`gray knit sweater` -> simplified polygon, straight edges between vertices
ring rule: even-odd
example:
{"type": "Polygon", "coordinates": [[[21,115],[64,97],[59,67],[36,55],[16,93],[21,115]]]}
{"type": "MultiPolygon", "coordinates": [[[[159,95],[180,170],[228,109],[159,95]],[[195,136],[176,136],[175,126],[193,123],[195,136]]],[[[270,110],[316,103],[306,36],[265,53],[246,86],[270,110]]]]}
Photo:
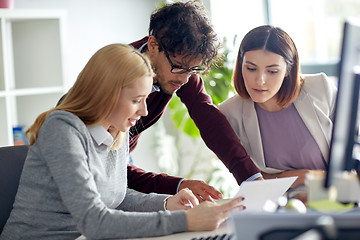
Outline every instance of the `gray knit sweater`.
{"type": "Polygon", "coordinates": [[[13,209],[2,234],[0,240],[31,239],[74,239],[82,234],[89,239],[144,237],[157,236],[186,231],[187,227],[185,211],[164,211],[164,200],[168,195],[150,194],[143,194],[127,188],[126,166],[128,157],[128,140],[124,142],[119,150],[111,150],[104,144],[98,145],[83,122],[73,114],[63,111],[55,111],[48,116],[40,130],[36,143],[30,147],[25,163],[13,209]]]}

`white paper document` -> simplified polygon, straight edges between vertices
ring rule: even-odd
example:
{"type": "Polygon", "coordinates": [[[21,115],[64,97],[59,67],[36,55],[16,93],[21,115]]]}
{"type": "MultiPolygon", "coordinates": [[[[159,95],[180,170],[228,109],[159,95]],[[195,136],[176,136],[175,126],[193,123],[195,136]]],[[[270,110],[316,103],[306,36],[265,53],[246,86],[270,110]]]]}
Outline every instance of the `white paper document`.
{"type": "Polygon", "coordinates": [[[239,190],[235,196],[235,197],[244,197],[245,199],[241,204],[247,207],[243,212],[264,212],[263,208],[267,200],[274,201],[272,202],[277,203],[277,201],[281,196],[285,194],[285,193],[295,181],[298,177],[288,177],[286,178],[282,178],[272,179],[253,181],[243,182],[240,186],[239,190]]]}

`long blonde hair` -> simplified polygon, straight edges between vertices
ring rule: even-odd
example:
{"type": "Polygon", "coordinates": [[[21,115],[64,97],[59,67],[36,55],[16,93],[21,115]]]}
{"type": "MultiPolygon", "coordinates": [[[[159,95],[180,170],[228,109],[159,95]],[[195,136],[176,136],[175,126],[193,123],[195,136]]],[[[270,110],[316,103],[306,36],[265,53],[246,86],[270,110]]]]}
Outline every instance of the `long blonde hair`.
{"type": "MultiPolygon", "coordinates": [[[[38,136],[38,132],[46,118],[50,113],[56,110],[64,110],[72,113],[77,116],[87,125],[92,125],[102,123],[112,112],[120,96],[122,88],[131,84],[141,77],[147,75],[154,76],[149,59],[131,46],[123,44],[111,44],[100,49],[92,56],[84,68],[80,73],[76,81],[73,86],[57,106],[39,115],[31,127],[26,132],[30,145],[35,143],[38,136]]],[[[112,148],[117,148],[121,145],[122,133],[118,131],[113,143],[112,148]]]]}

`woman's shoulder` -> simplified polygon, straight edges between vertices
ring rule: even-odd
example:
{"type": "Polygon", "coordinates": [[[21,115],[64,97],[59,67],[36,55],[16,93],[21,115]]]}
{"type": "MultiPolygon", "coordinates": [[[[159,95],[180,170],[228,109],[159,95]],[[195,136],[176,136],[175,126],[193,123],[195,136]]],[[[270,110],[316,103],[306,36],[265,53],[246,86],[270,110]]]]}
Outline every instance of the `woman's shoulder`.
{"type": "Polygon", "coordinates": [[[230,110],[234,108],[234,106],[239,107],[240,107],[245,100],[245,99],[238,95],[235,95],[231,97],[219,104],[218,106],[221,111],[227,111],[229,108],[230,110]]]}
{"type": "Polygon", "coordinates": [[[316,99],[319,101],[324,101],[328,102],[332,104],[336,98],[337,88],[335,84],[334,80],[331,79],[327,77],[327,75],[323,73],[318,73],[320,74],[307,74],[303,75],[304,81],[304,83],[302,87],[302,91],[311,97],[311,98],[316,99]]]}
{"type": "Polygon", "coordinates": [[[62,126],[70,126],[74,128],[81,129],[87,128],[86,127],[86,126],[82,120],[77,116],[74,114],[67,111],[61,110],[55,110],[50,113],[47,117],[44,123],[44,126],[48,125],[48,127],[55,125],[59,128],[62,126]]]}
{"type": "Polygon", "coordinates": [[[313,87],[325,85],[334,85],[326,74],[321,72],[322,73],[310,74],[303,74],[302,76],[304,80],[304,86],[307,87],[313,87]]]}
{"type": "Polygon", "coordinates": [[[89,132],[85,124],[80,118],[73,114],[69,112],[61,110],[57,110],[50,112],[41,126],[38,133],[38,137],[36,141],[36,145],[40,148],[44,149],[49,147],[49,145],[59,145],[64,146],[64,143],[71,143],[72,146],[81,146],[75,144],[80,144],[84,147],[90,141],[91,137],[89,132]]]}
{"type": "Polygon", "coordinates": [[[235,95],[230,97],[221,103],[220,102],[219,107],[223,107],[235,104],[237,104],[245,102],[248,99],[246,99],[242,97],[237,94],[235,95]]]}
{"type": "Polygon", "coordinates": [[[320,73],[316,74],[306,74],[302,75],[303,79],[304,79],[304,83],[302,87],[307,92],[309,92],[315,94],[327,93],[327,94],[331,93],[335,93],[337,90],[334,80],[329,78],[325,73],[320,73]]]}
{"type": "Polygon", "coordinates": [[[71,121],[81,121],[79,117],[78,117],[74,114],[70,112],[63,110],[54,110],[48,115],[47,119],[59,119],[71,121]]]}
{"type": "Polygon", "coordinates": [[[251,99],[252,98],[246,99],[238,95],[236,95],[229,98],[220,104],[218,106],[221,112],[226,116],[228,120],[233,119],[239,120],[243,117],[243,113],[244,109],[248,109],[249,104],[253,103],[251,99]]]}

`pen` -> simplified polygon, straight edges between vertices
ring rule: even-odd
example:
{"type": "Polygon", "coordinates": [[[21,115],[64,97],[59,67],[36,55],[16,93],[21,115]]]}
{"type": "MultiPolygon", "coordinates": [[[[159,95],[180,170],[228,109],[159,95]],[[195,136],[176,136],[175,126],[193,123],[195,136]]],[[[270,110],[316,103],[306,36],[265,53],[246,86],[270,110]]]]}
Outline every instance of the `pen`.
{"type": "Polygon", "coordinates": [[[189,200],[188,199],[188,204],[186,204],[186,206],[190,206],[190,208],[193,208],[194,207],[191,201],[189,200]]]}

